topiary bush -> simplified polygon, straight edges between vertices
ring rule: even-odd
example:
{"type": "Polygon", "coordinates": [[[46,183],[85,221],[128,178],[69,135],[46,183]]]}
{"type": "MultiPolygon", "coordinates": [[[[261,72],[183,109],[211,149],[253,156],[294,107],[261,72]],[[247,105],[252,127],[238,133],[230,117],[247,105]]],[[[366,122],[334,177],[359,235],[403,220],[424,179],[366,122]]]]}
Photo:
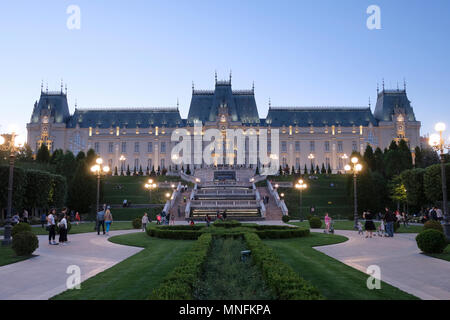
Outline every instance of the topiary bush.
{"type": "Polygon", "coordinates": [[[138,229],[142,228],[142,219],[140,218],[134,218],[136,219],[132,220],[132,225],[134,229],[138,229]]]}
{"type": "Polygon", "coordinates": [[[20,232],[15,234],[13,238],[12,244],[12,248],[15,252],[17,256],[28,256],[30,255],[39,247],[39,243],[38,239],[36,235],[30,231],[23,231],[25,232],[20,232]]]}
{"type": "Polygon", "coordinates": [[[18,223],[12,228],[11,235],[13,238],[16,234],[20,233],[25,232],[30,232],[32,231],[31,226],[27,223],[18,223]]]}
{"type": "Polygon", "coordinates": [[[290,220],[290,216],[286,215],[284,215],[282,216],[282,220],[284,223],[288,223],[290,220]]]}
{"type": "Polygon", "coordinates": [[[423,230],[427,230],[432,229],[439,231],[443,233],[444,232],[442,224],[440,222],[433,220],[429,220],[431,221],[427,221],[424,225],[423,230]]]}
{"type": "Polygon", "coordinates": [[[443,233],[434,229],[423,230],[416,238],[416,241],[419,248],[422,252],[427,253],[442,253],[444,249],[447,245],[446,239],[443,233]]]}
{"type": "Polygon", "coordinates": [[[316,216],[314,216],[309,219],[310,228],[316,228],[314,229],[321,228],[322,226],[322,222],[320,218],[316,216]]]}

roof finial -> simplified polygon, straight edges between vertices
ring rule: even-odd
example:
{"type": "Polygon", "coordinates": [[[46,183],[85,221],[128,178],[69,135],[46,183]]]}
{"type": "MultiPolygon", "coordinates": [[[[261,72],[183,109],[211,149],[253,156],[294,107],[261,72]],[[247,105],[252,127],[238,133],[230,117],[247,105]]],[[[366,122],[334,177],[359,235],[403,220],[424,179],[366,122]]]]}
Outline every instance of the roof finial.
{"type": "Polygon", "coordinates": [[[271,98],[269,96],[269,108],[271,108],[271,98]]]}
{"type": "Polygon", "coordinates": [[[407,83],[406,85],[406,80],[405,77],[403,80],[404,84],[404,90],[406,93],[406,89],[407,83]]]}
{"type": "Polygon", "coordinates": [[[379,94],[379,83],[377,81],[377,94],[379,94]]]}
{"type": "Polygon", "coordinates": [[[369,95],[369,108],[371,108],[371,100],[369,95]]]}
{"type": "Polygon", "coordinates": [[[385,89],[385,82],[383,77],[382,83],[383,93],[385,89]]]}
{"type": "Polygon", "coordinates": [[[230,70],[230,74],[229,79],[230,84],[231,84],[232,78],[232,70],[230,70]]]}
{"type": "Polygon", "coordinates": [[[397,91],[399,91],[399,82],[397,80],[397,91]]]}
{"type": "Polygon", "coordinates": [[[68,93],[67,86],[67,82],[65,85],[65,94],[67,97],[67,91],[68,93]]]}
{"type": "Polygon", "coordinates": [[[192,81],[192,92],[194,92],[194,81],[192,81]]]}
{"type": "Polygon", "coordinates": [[[215,71],[215,83],[217,84],[218,77],[217,76],[217,71],[215,71]]]}
{"type": "Polygon", "coordinates": [[[63,87],[64,87],[63,83],[63,79],[61,77],[61,94],[63,94],[63,87]]]}
{"type": "Polygon", "coordinates": [[[252,91],[254,94],[255,88],[255,84],[253,80],[252,87],[252,91]]]}
{"type": "Polygon", "coordinates": [[[177,109],[179,109],[179,98],[177,96],[177,109]]]}
{"type": "Polygon", "coordinates": [[[46,92],[48,95],[48,81],[46,84],[46,92]]]}
{"type": "Polygon", "coordinates": [[[43,80],[41,80],[41,93],[43,93],[43,80]]]}

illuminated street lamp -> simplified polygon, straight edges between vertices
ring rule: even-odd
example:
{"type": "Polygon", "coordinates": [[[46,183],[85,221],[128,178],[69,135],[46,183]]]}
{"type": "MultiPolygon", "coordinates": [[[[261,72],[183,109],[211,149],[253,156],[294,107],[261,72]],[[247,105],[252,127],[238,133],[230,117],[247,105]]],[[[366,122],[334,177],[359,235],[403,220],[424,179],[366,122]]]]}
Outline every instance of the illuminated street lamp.
{"type": "Polygon", "coordinates": [[[359,163],[359,159],[356,157],[352,157],[351,160],[351,164],[352,165],[348,164],[344,167],[347,172],[353,173],[354,191],[354,228],[357,229],[358,219],[358,214],[357,193],[357,174],[361,171],[362,171],[363,166],[359,163]]]}
{"type": "Polygon", "coordinates": [[[126,157],[123,155],[121,155],[119,159],[119,160],[121,164],[121,174],[123,174],[124,170],[124,164],[126,160],[126,157]]]}
{"type": "Polygon", "coordinates": [[[7,204],[7,208],[6,223],[4,227],[4,238],[1,245],[10,245],[12,241],[11,236],[11,232],[12,228],[11,223],[12,209],[13,187],[13,178],[14,170],[15,154],[24,144],[24,140],[17,136],[14,130],[10,135],[10,139],[8,143],[4,136],[0,136],[0,147],[10,152],[9,153],[9,174],[8,187],[7,204]]]}
{"type": "Polygon", "coordinates": [[[308,186],[301,178],[295,186],[295,188],[299,190],[300,191],[300,195],[299,212],[299,217],[302,222],[302,203],[302,194],[303,190],[307,188],[308,186]]]}
{"type": "Polygon", "coordinates": [[[148,191],[149,189],[149,195],[150,205],[151,203],[151,193],[152,189],[156,189],[157,187],[158,186],[154,183],[153,179],[149,179],[148,181],[149,182],[144,185],[144,186],[148,191]]]}
{"type": "Polygon", "coordinates": [[[96,164],[91,167],[91,172],[97,176],[97,191],[96,206],[96,210],[100,209],[99,208],[100,187],[100,179],[102,174],[108,174],[110,170],[109,166],[103,166],[103,159],[99,158],[96,159],[96,164]]]}
{"type": "Polygon", "coordinates": [[[445,143],[443,136],[443,132],[447,129],[445,123],[437,123],[435,126],[435,130],[439,133],[433,134],[429,137],[429,145],[435,150],[439,152],[440,156],[441,164],[440,162],[441,168],[442,187],[443,199],[444,221],[444,231],[447,239],[450,240],[450,218],[448,210],[447,190],[446,179],[445,166],[444,149],[450,149],[450,144],[445,143]]]}

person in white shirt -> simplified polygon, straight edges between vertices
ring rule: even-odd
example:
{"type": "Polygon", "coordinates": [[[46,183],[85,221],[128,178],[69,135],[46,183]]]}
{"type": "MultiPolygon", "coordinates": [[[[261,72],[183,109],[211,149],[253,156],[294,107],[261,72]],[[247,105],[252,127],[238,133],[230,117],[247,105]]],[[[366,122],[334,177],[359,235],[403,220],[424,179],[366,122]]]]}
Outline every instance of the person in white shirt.
{"type": "Polygon", "coordinates": [[[57,245],[56,240],[55,242],[56,230],[55,219],[54,215],[56,214],[56,210],[54,209],[52,209],[47,217],[47,226],[49,233],[49,245],[57,245]]]}
{"type": "Polygon", "coordinates": [[[436,211],[436,216],[438,221],[444,220],[443,219],[443,213],[441,209],[439,208],[437,208],[436,211]]]}
{"type": "Polygon", "coordinates": [[[147,213],[144,213],[144,216],[143,216],[141,221],[142,225],[142,231],[146,232],[144,231],[146,231],[146,227],[149,221],[147,213]]]}

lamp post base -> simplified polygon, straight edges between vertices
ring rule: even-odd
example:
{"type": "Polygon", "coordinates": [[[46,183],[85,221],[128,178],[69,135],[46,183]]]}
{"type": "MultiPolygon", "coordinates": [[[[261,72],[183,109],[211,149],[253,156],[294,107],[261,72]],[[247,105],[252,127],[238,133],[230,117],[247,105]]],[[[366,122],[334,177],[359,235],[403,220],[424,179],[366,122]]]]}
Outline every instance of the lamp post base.
{"type": "Polygon", "coordinates": [[[450,242],[450,222],[447,222],[443,224],[444,234],[448,242],[449,240],[450,242]]]}

